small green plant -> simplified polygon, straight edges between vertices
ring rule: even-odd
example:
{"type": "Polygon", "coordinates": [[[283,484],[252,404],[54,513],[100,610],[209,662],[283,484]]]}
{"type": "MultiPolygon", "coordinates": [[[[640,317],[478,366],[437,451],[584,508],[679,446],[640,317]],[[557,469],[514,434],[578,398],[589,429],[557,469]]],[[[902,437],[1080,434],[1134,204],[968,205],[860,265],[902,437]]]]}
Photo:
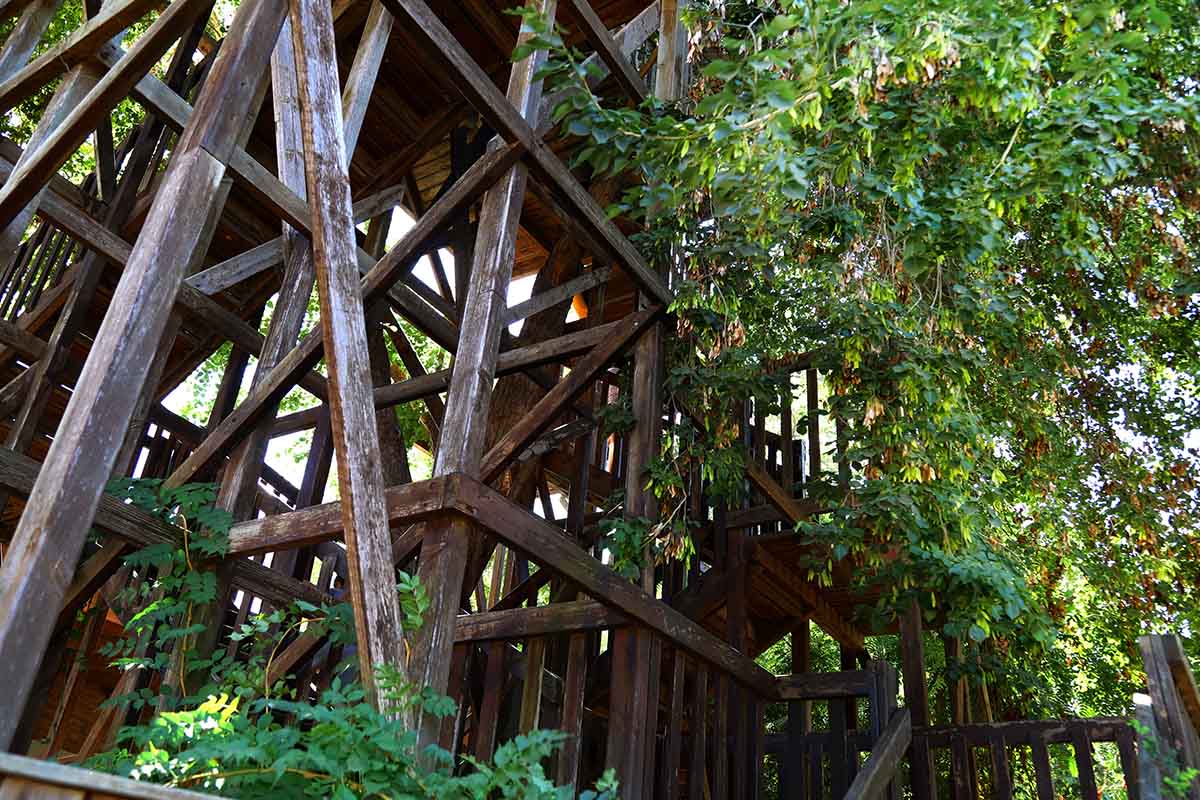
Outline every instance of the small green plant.
{"type": "Polygon", "coordinates": [[[1131,720],[1130,724],[1138,734],[1142,746],[1146,751],[1151,761],[1157,766],[1162,783],[1163,795],[1172,800],[1184,800],[1200,778],[1200,770],[1192,767],[1183,768],[1176,749],[1160,741],[1148,727],[1136,720],[1131,720]]]}
{"type": "MultiPolygon", "coordinates": [[[[171,522],[184,532],[180,545],[155,545],[133,553],[125,560],[140,578],[126,597],[138,610],[126,625],[126,636],[105,649],[117,667],[189,674],[204,668],[211,676],[205,685],[170,696],[145,689],[109,701],[141,710],[154,706],[158,712],[145,723],[121,728],[115,749],[90,758],[87,767],[144,781],[232,797],[411,798],[564,800],[574,796],[574,787],[556,787],[541,766],[566,736],[558,731],[536,730],[501,745],[490,762],[465,756],[457,765],[451,754],[434,745],[419,751],[415,733],[407,729],[396,711],[417,708],[439,719],[457,712],[454,700],[406,680],[397,668],[380,664],[374,672],[388,715],[366,701],[361,683],[337,679],[313,702],[296,699],[283,679],[267,685],[272,662],[282,645],[296,629],[328,638],[332,645],[350,645],[356,640],[351,604],[316,605],[304,601],[251,616],[229,635],[235,645],[210,657],[198,657],[177,644],[201,629],[192,620],[193,608],[216,597],[216,577],[204,564],[225,554],[230,515],[213,507],[217,488],[210,484],[165,488],[161,481],[124,479],[109,486],[112,493],[171,522]]],[[[406,631],[420,628],[430,604],[427,592],[416,577],[400,571],[397,586],[406,631]]],[[[616,785],[611,772],[580,796],[588,800],[616,800],[616,785]]],[[[342,674],[349,664],[339,664],[333,674],[342,674]]]]}

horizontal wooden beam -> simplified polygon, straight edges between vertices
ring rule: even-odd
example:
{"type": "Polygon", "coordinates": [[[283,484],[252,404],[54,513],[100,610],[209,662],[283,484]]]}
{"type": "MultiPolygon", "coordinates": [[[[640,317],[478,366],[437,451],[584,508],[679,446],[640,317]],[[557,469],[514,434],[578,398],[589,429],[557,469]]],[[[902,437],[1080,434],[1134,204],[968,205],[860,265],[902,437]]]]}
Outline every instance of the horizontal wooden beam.
{"type": "MultiPolygon", "coordinates": [[[[243,556],[293,548],[338,538],[343,534],[343,520],[340,500],[282,514],[238,523],[230,529],[227,557],[243,556]]],[[[409,524],[422,520],[444,508],[447,479],[440,477],[428,480],[391,487],[384,492],[389,520],[393,525],[409,524]]]]}
{"type": "Polygon", "coordinates": [[[852,697],[866,697],[871,694],[875,678],[874,674],[867,670],[850,670],[830,673],[813,672],[799,673],[777,677],[778,697],[782,700],[825,700],[852,697]]]}
{"type": "MultiPolygon", "coordinates": [[[[94,523],[97,528],[120,537],[138,548],[167,543],[177,547],[183,540],[183,531],[158,517],[104,493],[101,498],[94,523]]],[[[285,606],[298,598],[317,604],[329,601],[328,596],[312,584],[291,578],[242,557],[234,562],[234,583],[252,594],[285,606]]],[[[28,496],[41,466],[35,461],[8,448],[0,448],[0,486],[21,496],[28,496]]]]}
{"type": "Polygon", "coordinates": [[[483,612],[458,616],[455,629],[455,642],[473,642],[495,640],[517,640],[532,637],[571,632],[615,628],[628,623],[628,618],[621,613],[595,601],[570,601],[551,605],[483,612]]]}

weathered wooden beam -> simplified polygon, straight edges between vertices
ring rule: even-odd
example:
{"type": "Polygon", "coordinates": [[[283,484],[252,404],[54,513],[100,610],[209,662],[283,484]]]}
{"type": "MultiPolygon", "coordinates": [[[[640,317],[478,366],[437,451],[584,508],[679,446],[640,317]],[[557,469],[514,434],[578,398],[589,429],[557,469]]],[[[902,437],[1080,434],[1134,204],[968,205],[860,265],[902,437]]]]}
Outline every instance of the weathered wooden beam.
{"type": "Polygon", "coordinates": [[[455,643],[500,640],[512,640],[563,633],[615,628],[628,624],[627,616],[595,601],[569,601],[549,605],[458,615],[455,633],[455,643]]]}
{"type": "MultiPolygon", "coordinates": [[[[174,0],[110,70],[103,75],[46,139],[40,142],[15,169],[0,192],[0,227],[6,227],[37,195],[49,179],[130,90],[149,70],[207,6],[204,0],[174,0]]],[[[3,91],[0,87],[0,108],[6,108],[3,91]]]]}
{"type": "Polygon", "coordinates": [[[589,43],[595,48],[601,60],[608,66],[617,82],[635,104],[643,101],[648,95],[648,88],[638,72],[632,65],[592,7],[590,0],[569,0],[570,6],[578,19],[589,43]]]}
{"type": "MultiPolygon", "coordinates": [[[[342,502],[336,501],[272,516],[235,523],[229,534],[228,558],[289,549],[339,538],[343,535],[344,527],[342,502]]],[[[390,487],[382,493],[387,520],[396,525],[409,524],[426,518],[444,508],[447,478],[441,477],[419,482],[390,487]]]]}
{"type": "Polygon", "coordinates": [[[0,83],[0,111],[6,112],[56,78],[94,55],[116,36],[159,4],[157,0],[120,0],[104,4],[99,14],[87,20],[75,31],[59,44],[47,50],[18,72],[0,83]]]}
{"type": "Polygon", "coordinates": [[[21,12],[21,17],[9,33],[0,52],[0,82],[7,81],[26,64],[61,4],[62,0],[33,0],[21,12]]]}
{"type": "Polygon", "coordinates": [[[900,762],[912,738],[912,726],[909,708],[903,708],[894,713],[883,733],[877,741],[866,761],[858,772],[845,795],[846,800],[877,800],[882,797],[888,785],[896,776],[900,767],[900,762]]]}
{"type": "Polygon", "coordinates": [[[562,411],[594,382],[598,373],[605,368],[646,330],[662,312],[662,307],[656,307],[635,313],[622,321],[619,331],[606,339],[577,363],[570,373],[541,398],[492,448],[483,459],[481,477],[484,482],[493,482],[508,464],[552,424],[562,411]]]}
{"type": "Polygon", "coordinates": [[[460,89],[472,104],[505,139],[521,145],[531,166],[562,194],[564,202],[586,228],[611,251],[611,255],[657,303],[670,303],[671,292],[663,280],[644,260],[554,153],[541,141],[534,129],[536,109],[531,114],[524,114],[502,95],[491,80],[422,0],[383,0],[395,16],[409,20],[422,35],[427,43],[461,79],[460,89]]]}
{"type": "MultiPolygon", "coordinates": [[[[379,298],[401,273],[411,268],[429,240],[447,223],[478,197],[517,157],[520,148],[510,147],[489,154],[474,165],[405,235],[371,270],[362,280],[362,298],[366,305],[379,298]]],[[[185,483],[225,454],[298,380],[318,362],[324,353],[322,337],[315,332],[309,334],[272,369],[257,389],[202,442],[168,480],[173,486],[185,483]]]]}
{"type": "MultiPolygon", "coordinates": [[[[612,36],[623,58],[628,59],[660,29],[660,18],[661,4],[656,0],[612,36]]],[[[536,127],[540,135],[545,135],[551,123],[553,111],[566,97],[570,90],[564,89],[543,97],[536,127]]],[[[587,71],[587,85],[594,89],[609,75],[609,68],[599,54],[594,54],[586,58],[583,65],[587,71]]]]}
{"type": "Polygon", "coordinates": [[[873,674],[866,669],[834,672],[812,672],[780,676],[776,679],[778,699],[790,701],[840,699],[850,697],[867,697],[871,695],[874,679],[873,674]]]}
{"type": "Polygon", "coordinates": [[[294,36],[309,203],[312,210],[312,249],[321,309],[322,338],[331,387],[329,404],[349,570],[348,595],[354,610],[361,678],[368,700],[383,709],[394,703],[378,690],[374,669],[385,665],[404,677],[407,671],[400,606],[392,564],[388,517],[383,500],[384,484],[374,412],[364,305],[357,268],[357,248],[349,183],[332,12],[327,0],[293,0],[291,17],[294,36]]]}
{"type": "Polygon", "coordinates": [[[265,79],[266,58],[280,27],[285,10],[279,0],[262,0],[241,6],[198,101],[193,121],[178,141],[157,196],[114,295],[15,532],[10,552],[0,570],[0,679],[8,689],[0,700],[0,748],[9,744],[52,628],[48,618],[56,614],[95,513],[166,324],[225,167],[217,156],[231,147],[235,130],[265,79]]]}
{"type": "MultiPolygon", "coordinates": [[[[519,162],[506,171],[482,198],[458,343],[447,396],[446,423],[441,430],[433,474],[465,473],[479,475],[509,283],[514,262],[518,224],[524,202],[528,169],[519,162]]],[[[468,519],[450,515],[429,523],[424,537],[418,575],[425,586],[436,586],[424,626],[412,636],[412,680],[437,692],[445,692],[450,669],[455,621],[460,601],[473,527],[468,519]]],[[[536,113],[543,89],[538,72],[547,55],[539,50],[512,65],[506,97],[500,93],[485,75],[485,80],[510,114],[522,120],[536,113]]],[[[437,742],[439,721],[424,713],[418,719],[419,740],[424,743],[437,742]]],[[[537,10],[544,20],[553,21],[557,0],[538,0],[537,10]]],[[[417,4],[428,15],[429,9],[422,3],[403,3],[405,12],[417,4]]],[[[500,142],[490,144],[489,153],[499,152],[500,142]]],[[[485,728],[481,740],[485,741],[491,731],[485,728]]],[[[393,0],[384,1],[396,13],[393,0]]]]}
{"type": "Polygon", "coordinates": [[[465,475],[460,477],[457,490],[448,494],[448,503],[481,526],[491,531],[508,546],[575,583],[589,596],[624,613],[633,622],[654,630],[672,643],[731,676],[735,680],[769,699],[776,698],[775,677],[685,616],[619,576],[566,538],[559,528],[518,507],[491,488],[465,475]]]}

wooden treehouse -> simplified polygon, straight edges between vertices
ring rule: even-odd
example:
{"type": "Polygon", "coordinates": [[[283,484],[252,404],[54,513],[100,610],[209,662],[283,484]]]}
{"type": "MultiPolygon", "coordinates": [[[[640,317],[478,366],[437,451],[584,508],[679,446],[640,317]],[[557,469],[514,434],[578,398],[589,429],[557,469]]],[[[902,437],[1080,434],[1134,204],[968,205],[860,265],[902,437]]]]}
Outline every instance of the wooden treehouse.
{"type": "MultiPolygon", "coordinates": [[[[806,581],[792,524],[820,510],[811,486],[847,467],[819,423],[820,375],[798,359],[778,418],[748,407],[742,422],[752,500],[735,509],[711,502],[698,475],[688,485],[698,553],[691,563],[648,569],[633,583],[603,564],[598,528],[606,515],[653,515],[642,477],[664,424],[662,342],[670,328],[671,282],[631,246],[627,222],[604,214],[614,190],[567,167],[573,142],[555,131],[538,73],[543,53],[511,63],[520,30],[506,0],[242,0],[218,41],[208,32],[213,0],[83,0],[76,30],[43,43],[49,24],[75,0],[1,0],[0,111],[42,96],[45,110],[27,141],[0,140],[0,493],[0,751],[0,797],[196,797],[63,766],[110,747],[117,729],[141,713],[99,707],[108,696],[157,685],[162,676],[109,670],[97,647],[115,637],[128,610],[112,600],[131,576],[121,557],[148,544],[181,542],[184,531],[102,492],[113,476],[220,482],[219,504],[235,517],[207,646],[238,652],[228,633],[259,606],[328,601],[344,580],[363,665],[407,663],[410,677],[458,701],[456,718],[420,721],[422,740],[483,757],[516,732],[547,726],[570,734],[549,770],[557,782],[585,786],[612,766],[626,798],[785,798],[1013,796],[1016,773],[1029,768],[1040,800],[1059,796],[1050,768],[1051,749],[1068,747],[1082,798],[1098,798],[1094,749],[1112,742],[1129,797],[1157,798],[1154,767],[1127,719],[969,722],[967,689],[956,686],[945,720],[929,700],[920,615],[904,610],[897,667],[868,658],[854,607],[871,599],[848,592],[849,564],[831,589],[806,581]],[[163,402],[221,347],[230,351],[206,422],[188,421],[163,402]],[[414,403],[433,444],[431,477],[415,481],[394,407],[414,403]],[[395,569],[417,573],[432,600],[424,626],[402,642],[395,569]],[[271,441],[308,431],[312,441],[297,481],[265,463],[271,441]],[[809,660],[814,626],[841,646],[841,672],[813,672],[809,660]],[[604,405],[630,404],[637,422],[622,435],[597,432],[604,405]],[[790,637],[792,674],[771,675],[754,658],[790,637]],[[446,354],[447,368],[429,372],[411,338],[413,329],[446,354]],[[81,148],[91,148],[96,168],[74,183],[61,170],[81,148]],[[130,99],[140,119],[126,134],[114,135],[113,110],[130,99]],[[311,401],[305,410],[279,414],[279,401],[295,389],[311,401]],[[531,297],[511,304],[510,283],[529,278],[531,297]],[[303,330],[315,287],[321,324],[303,330]],[[82,632],[72,624],[81,608],[98,608],[82,632]],[[323,502],[335,462],[337,501],[323,502]],[[623,506],[603,507],[622,488],[623,506]]],[[[612,97],[677,99],[685,82],[686,44],[677,0],[534,0],[600,69],[593,88],[612,97]]],[[[1175,639],[1144,640],[1149,679],[1146,722],[1190,764],[1200,766],[1200,697],[1175,639]]],[[[305,697],[329,682],[336,653],[304,634],[292,636],[270,668],[305,697]]]]}

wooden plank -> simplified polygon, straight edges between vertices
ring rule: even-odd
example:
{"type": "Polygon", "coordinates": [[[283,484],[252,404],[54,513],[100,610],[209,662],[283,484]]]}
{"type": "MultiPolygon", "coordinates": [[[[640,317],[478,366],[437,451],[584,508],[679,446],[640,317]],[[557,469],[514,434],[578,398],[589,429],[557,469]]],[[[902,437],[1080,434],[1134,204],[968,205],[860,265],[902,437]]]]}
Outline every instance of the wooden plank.
{"type": "Polygon", "coordinates": [[[376,688],[374,669],[384,664],[405,676],[407,661],[391,551],[388,515],[383,500],[384,483],[371,397],[372,386],[364,307],[357,269],[357,250],[346,161],[339,78],[331,6],[322,0],[297,0],[291,5],[309,204],[312,210],[312,251],[316,270],[325,358],[330,378],[330,410],[349,571],[348,594],[354,610],[361,679],[369,700],[383,709],[392,705],[376,688]]]}
{"type": "Polygon", "coordinates": [[[575,633],[570,638],[567,656],[567,665],[562,704],[561,728],[568,737],[559,748],[556,775],[557,785],[576,786],[579,774],[587,669],[587,639],[584,633],[575,633]]]}
{"type": "Polygon", "coordinates": [[[709,795],[707,783],[707,751],[706,734],[708,726],[707,714],[709,699],[707,679],[707,668],[702,664],[698,664],[695,671],[688,716],[690,747],[688,773],[689,800],[704,800],[709,795]]]}
{"type": "Polygon", "coordinates": [[[1037,737],[1048,743],[1070,743],[1072,739],[1070,731],[1073,726],[1079,726],[1085,729],[1092,741],[1116,741],[1123,730],[1129,728],[1129,719],[1122,717],[1095,717],[1083,719],[1057,720],[1034,720],[993,723],[980,723],[946,726],[934,726],[918,729],[918,735],[927,739],[931,748],[949,747],[955,738],[961,738],[972,747],[986,747],[994,740],[1003,740],[1008,747],[1030,744],[1037,737]]]}
{"type": "Polygon", "coordinates": [[[602,61],[608,66],[617,82],[635,104],[640,103],[648,96],[648,90],[645,83],[621,50],[591,5],[590,0],[569,0],[570,6],[579,22],[589,43],[595,48],[602,61]]]}
{"type": "Polygon", "coordinates": [[[681,651],[676,651],[673,658],[670,692],[664,749],[660,795],[664,800],[676,800],[679,794],[680,784],[680,769],[682,749],[684,712],[686,707],[685,690],[687,659],[681,651]]]}
{"type": "Polygon", "coordinates": [[[544,637],[537,636],[526,641],[524,650],[525,662],[525,676],[522,688],[522,695],[518,723],[518,733],[525,734],[536,729],[539,724],[543,691],[544,665],[546,654],[546,641],[544,637]]]}
{"type": "Polygon", "coordinates": [[[461,79],[460,90],[493,127],[508,141],[522,144],[532,167],[561,193],[569,208],[588,231],[601,241],[621,265],[657,303],[670,303],[671,292],[661,277],[647,264],[555,154],[540,141],[529,121],[534,115],[521,112],[501,94],[490,79],[422,0],[383,0],[395,16],[409,20],[428,45],[461,79]]]}
{"type": "MultiPolygon", "coordinates": [[[[319,543],[340,537],[344,530],[344,513],[341,500],[272,516],[249,520],[235,524],[230,530],[227,557],[234,557],[265,553],[319,543]]],[[[438,512],[444,507],[447,478],[434,478],[429,480],[390,487],[382,493],[386,517],[392,524],[403,525],[418,521],[438,512]]]]}
{"type": "Polygon", "coordinates": [[[1071,725],[1071,738],[1078,775],[1080,793],[1083,800],[1099,800],[1099,793],[1095,774],[1091,739],[1086,728],[1082,725],[1071,725]]]}
{"type": "Polygon", "coordinates": [[[0,53],[0,82],[6,82],[27,63],[63,0],[33,0],[21,12],[21,17],[8,34],[0,53]]]}
{"type": "Polygon", "coordinates": [[[973,781],[970,772],[972,763],[965,739],[961,736],[951,736],[951,781],[953,793],[955,800],[971,800],[972,795],[971,788],[973,781]]]}
{"type": "Polygon", "coordinates": [[[1039,800],[1054,800],[1056,796],[1053,785],[1050,759],[1048,748],[1044,740],[1040,737],[1034,737],[1031,743],[1031,753],[1035,774],[1036,789],[1039,800]]]}
{"type": "MultiPolygon", "coordinates": [[[[362,282],[363,304],[368,305],[382,296],[382,292],[413,264],[431,238],[484,191],[517,157],[518,148],[509,148],[488,154],[477,162],[405,235],[375,266],[362,282]]],[[[265,377],[259,389],[252,392],[210,435],[171,476],[170,483],[175,486],[187,482],[226,453],[246,431],[296,383],[299,376],[311,369],[323,355],[322,336],[311,332],[265,377]]]]}
{"type": "Polygon", "coordinates": [[[777,697],[782,700],[794,701],[807,700],[825,700],[850,697],[869,697],[874,678],[869,670],[851,670],[838,672],[822,673],[813,672],[781,676],[777,678],[777,697]]]}
{"type": "MultiPolygon", "coordinates": [[[[627,59],[661,29],[660,10],[660,0],[655,0],[615,34],[614,39],[622,56],[627,59]]],[[[535,127],[540,135],[545,135],[551,123],[553,111],[569,92],[568,88],[546,95],[542,101],[537,123],[535,127]]],[[[598,54],[593,54],[583,61],[584,66],[587,71],[587,83],[592,89],[597,88],[609,73],[608,67],[598,54]]]]}
{"type": "MultiPolygon", "coordinates": [[[[928,691],[925,669],[921,607],[914,599],[900,621],[900,646],[906,708],[910,710],[913,726],[926,726],[930,723],[928,691]]],[[[936,800],[936,785],[931,752],[923,739],[917,738],[913,743],[910,759],[910,776],[915,796],[923,800],[936,800]]]]}
{"type": "Polygon", "coordinates": [[[102,48],[108,42],[157,5],[156,0],[121,0],[104,4],[99,14],[89,19],[61,42],[47,50],[18,72],[0,83],[0,110],[6,112],[59,76],[83,62],[102,48]]]}
{"type": "Polygon", "coordinates": [[[102,793],[119,797],[139,798],[146,800],[211,800],[211,795],[160,786],[149,783],[122,778],[98,772],[8,753],[0,752],[0,776],[13,776],[7,779],[18,778],[63,789],[78,790],[82,793],[102,793]]]}
{"type": "MultiPolygon", "coordinates": [[[[433,475],[461,472],[474,477],[480,473],[492,387],[503,326],[503,314],[514,261],[519,218],[524,201],[527,170],[519,162],[506,171],[483,195],[458,341],[446,403],[446,423],[441,430],[433,475]]],[[[412,637],[413,681],[437,692],[444,691],[449,668],[454,625],[460,600],[472,529],[469,520],[448,515],[447,519],[429,524],[424,537],[418,576],[424,585],[439,587],[432,595],[424,626],[412,637]]],[[[519,119],[536,111],[543,84],[536,76],[547,55],[539,50],[514,63],[509,78],[507,96],[501,96],[488,79],[500,102],[519,119]]],[[[435,721],[423,715],[419,724],[421,742],[436,741],[435,721]]],[[[555,0],[539,0],[538,11],[546,20],[554,20],[555,0]]],[[[400,18],[391,0],[384,3],[400,18]]],[[[487,152],[500,152],[497,142],[487,152]]]]}
{"type": "Polygon", "coordinates": [[[240,7],[230,32],[203,87],[198,106],[207,112],[218,103],[225,114],[199,113],[178,142],[160,188],[112,300],[20,520],[8,557],[0,568],[0,678],[9,689],[0,700],[0,748],[8,746],[50,633],[49,619],[56,614],[100,500],[145,381],[179,287],[225,169],[200,142],[210,134],[208,127],[230,115],[243,117],[265,78],[265,63],[270,51],[260,41],[273,41],[285,13],[280,0],[263,0],[240,7]]]}
{"type": "Polygon", "coordinates": [[[1159,636],[1162,654],[1166,660],[1180,701],[1190,720],[1194,731],[1200,733],[1200,691],[1179,637],[1175,635],[1159,636]]]}
{"type": "Polygon", "coordinates": [[[737,681],[767,698],[776,699],[775,677],[674,609],[657,601],[640,588],[621,578],[564,537],[560,529],[516,506],[494,490],[467,476],[458,476],[458,490],[447,494],[453,507],[493,533],[511,547],[532,560],[549,567],[564,577],[576,583],[590,596],[623,612],[633,620],[657,632],[679,647],[734,677],[737,681]]]}
{"type": "Polygon", "coordinates": [[[40,360],[46,352],[46,342],[30,333],[14,323],[4,319],[0,319],[0,343],[7,345],[20,355],[31,360],[40,360]]]}
{"type": "Polygon", "coordinates": [[[505,326],[533,315],[590,290],[608,281],[612,273],[611,267],[594,268],[575,278],[531,297],[527,300],[507,308],[504,317],[505,326]]]}
{"type": "Polygon", "coordinates": [[[455,643],[500,640],[510,640],[539,637],[551,634],[616,628],[629,624],[626,615],[595,602],[583,600],[562,602],[549,605],[459,615],[456,622],[455,643]]]}
{"type": "Polygon", "coordinates": [[[542,397],[486,454],[480,473],[482,481],[490,483],[495,480],[514,458],[518,455],[552,424],[565,408],[593,384],[598,373],[603,370],[659,317],[663,309],[656,306],[636,313],[622,321],[618,332],[606,338],[575,365],[571,372],[542,397]]]}
{"type": "MultiPolygon", "coordinates": [[[[0,192],[0,227],[6,227],[37,195],[45,184],[96,127],[97,123],[109,113],[207,7],[205,0],[174,0],[120,60],[87,92],[85,97],[73,108],[46,139],[39,143],[15,169],[0,192]]],[[[7,108],[4,103],[13,101],[5,96],[4,88],[0,86],[0,108],[7,108]]],[[[129,0],[130,5],[142,0],[129,0]]]]}
{"type": "Polygon", "coordinates": [[[898,773],[901,760],[912,739],[912,728],[910,711],[905,707],[893,714],[887,726],[872,750],[867,760],[858,772],[845,795],[845,800],[877,800],[883,796],[889,783],[895,779],[898,773]]]}
{"type": "Polygon", "coordinates": [[[1002,742],[993,741],[990,748],[991,752],[991,762],[993,767],[992,782],[992,795],[995,800],[1012,800],[1013,794],[1012,776],[1009,764],[1008,753],[1002,742]]]}

